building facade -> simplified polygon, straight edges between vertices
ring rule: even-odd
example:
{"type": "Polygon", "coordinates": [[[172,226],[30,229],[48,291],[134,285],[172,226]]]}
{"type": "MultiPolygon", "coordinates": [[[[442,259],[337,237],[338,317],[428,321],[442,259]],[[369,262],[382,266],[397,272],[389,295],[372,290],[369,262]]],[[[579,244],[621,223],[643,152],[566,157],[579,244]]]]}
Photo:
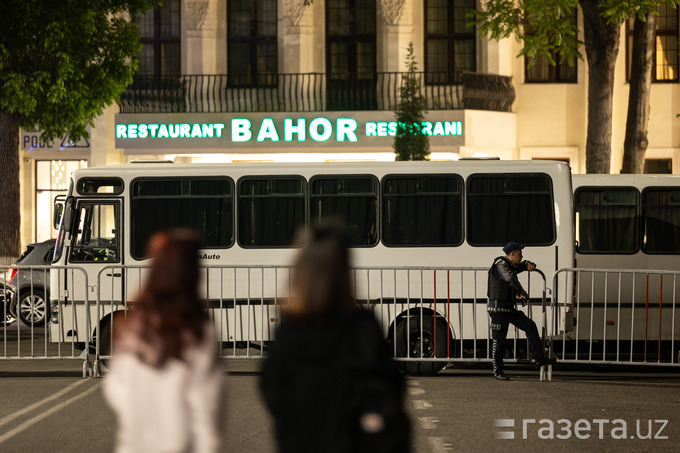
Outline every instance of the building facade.
{"type": "MultiPolygon", "coordinates": [[[[41,241],[55,234],[50,222],[53,196],[64,193],[67,176],[75,168],[150,159],[167,159],[188,162],[393,160],[394,111],[399,101],[399,88],[406,77],[416,77],[427,100],[426,120],[420,127],[430,135],[431,160],[447,160],[477,156],[497,156],[503,159],[556,159],[568,161],[575,173],[584,172],[587,110],[587,63],[583,60],[554,67],[541,60],[530,69],[519,55],[521,47],[514,39],[491,41],[481,38],[468,13],[484,2],[475,0],[165,0],[163,6],[134,19],[140,26],[142,48],[137,76],[118,101],[96,120],[89,139],[73,144],[67,138],[43,144],[39,132],[22,132],[22,241],[41,241]],[[412,42],[418,69],[414,74],[406,73],[407,49],[412,42]]],[[[680,95],[678,55],[678,10],[663,8],[658,21],[649,128],[648,171],[680,173],[680,95]]],[[[623,24],[614,92],[612,174],[621,169],[628,93],[628,64],[632,25],[623,24]]],[[[582,15],[577,11],[572,18],[582,27],[582,15]]]]}

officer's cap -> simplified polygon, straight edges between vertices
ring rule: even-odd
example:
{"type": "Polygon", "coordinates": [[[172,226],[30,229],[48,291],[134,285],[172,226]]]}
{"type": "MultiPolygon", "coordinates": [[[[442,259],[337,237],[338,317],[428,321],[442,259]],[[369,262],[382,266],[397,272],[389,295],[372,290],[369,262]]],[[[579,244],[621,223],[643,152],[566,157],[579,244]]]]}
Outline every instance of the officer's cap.
{"type": "Polygon", "coordinates": [[[503,248],[504,253],[507,255],[514,251],[519,250],[521,250],[525,248],[525,246],[515,242],[508,242],[503,248]]]}

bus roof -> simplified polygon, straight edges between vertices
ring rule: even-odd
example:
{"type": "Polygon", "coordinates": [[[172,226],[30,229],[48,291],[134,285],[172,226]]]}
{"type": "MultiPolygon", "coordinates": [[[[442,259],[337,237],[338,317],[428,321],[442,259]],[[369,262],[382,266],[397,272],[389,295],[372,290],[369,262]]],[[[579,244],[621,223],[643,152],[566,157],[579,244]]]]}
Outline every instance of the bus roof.
{"type": "Polygon", "coordinates": [[[123,177],[127,175],[133,177],[159,175],[178,175],[184,173],[196,175],[223,174],[275,174],[318,173],[341,173],[366,174],[377,173],[381,174],[394,173],[438,173],[462,171],[466,172],[482,172],[487,171],[495,173],[532,172],[542,172],[555,173],[570,172],[569,166],[563,162],[555,161],[509,161],[487,160],[464,160],[466,161],[374,162],[339,162],[305,163],[218,163],[177,164],[165,161],[122,164],[86,168],[74,171],[76,179],[82,176],[114,176],[123,177]]]}
{"type": "Polygon", "coordinates": [[[573,188],[576,189],[580,187],[590,186],[615,187],[626,186],[640,188],[651,186],[676,186],[680,187],[680,175],[662,174],[664,175],[652,174],[588,174],[584,175],[573,175],[573,188]]]}

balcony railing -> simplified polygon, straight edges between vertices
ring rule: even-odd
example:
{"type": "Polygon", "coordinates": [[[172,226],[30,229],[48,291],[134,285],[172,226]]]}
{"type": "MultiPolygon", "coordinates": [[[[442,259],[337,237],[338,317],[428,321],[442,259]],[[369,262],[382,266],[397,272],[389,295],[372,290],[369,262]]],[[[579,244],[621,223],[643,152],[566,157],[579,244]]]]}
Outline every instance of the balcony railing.
{"type": "MultiPolygon", "coordinates": [[[[400,99],[400,89],[409,73],[337,74],[311,73],[295,74],[277,74],[244,78],[226,75],[138,76],[119,98],[121,113],[207,113],[288,112],[384,110],[395,111],[400,99]]],[[[419,73],[414,74],[420,84],[420,92],[427,100],[427,110],[450,110],[471,109],[509,112],[516,95],[510,77],[473,73],[419,73]]]]}

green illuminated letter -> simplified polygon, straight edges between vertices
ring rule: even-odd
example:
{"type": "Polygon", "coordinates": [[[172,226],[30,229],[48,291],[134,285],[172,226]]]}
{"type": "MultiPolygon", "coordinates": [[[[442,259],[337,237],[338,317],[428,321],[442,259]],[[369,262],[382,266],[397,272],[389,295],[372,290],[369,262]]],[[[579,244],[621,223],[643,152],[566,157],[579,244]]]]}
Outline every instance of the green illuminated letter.
{"type": "Polygon", "coordinates": [[[249,141],[252,137],[252,133],[250,130],[251,124],[249,120],[245,119],[232,119],[231,124],[231,128],[232,142],[245,142],[249,141]]]}
{"type": "Polygon", "coordinates": [[[189,124],[180,124],[179,127],[179,136],[182,138],[190,138],[191,134],[190,130],[191,128],[189,124]]]}
{"type": "Polygon", "coordinates": [[[148,135],[148,128],[146,124],[140,124],[138,127],[138,137],[141,138],[146,138],[148,135]]]}
{"type": "Polygon", "coordinates": [[[158,138],[169,138],[168,129],[167,125],[163,124],[161,124],[160,126],[159,124],[158,138]]]}
{"type": "Polygon", "coordinates": [[[265,118],[262,122],[257,138],[257,141],[260,142],[264,141],[265,139],[269,139],[275,142],[280,140],[274,124],[273,120],[269,118],[265,118]]]}
{"type": "Polygon", "coordinates": [[[341,142],[345,140],[345,135],[350,142],[357,142],[357,137],[355,131],[357,127],[357,123],[356,120],[352,119],[339,118],[337,121],[336,126],[337,131],[336,132],[337,141],[341,142]]]}
{"type": "Polygon", "coordinates": [[[372,136],[376,136],[377,134],[377,127],[376,123],[372,122],[367,122],[365,125],[365,134],[367,137],[372,136]]]}
{"type": "Polygon", "coordinates": [[[305,129],[306,121],[305,119],[298,119],[296,124],[294,127],[292,119],[286,118],[284,121],[284,138],[286,142],[292,141],[293,134],[297,134],[297,141],[305,141],[306,135],[305,129]]]}
{"type": "Polygon", "coordinates": [[[324,118],[317,118],[312,120],[309,127],[310,137],[315,140],[320,142],[328,140],[332,135],[332,125],[328,119],[324,118]],[[323,132],[319,133],[319,126],[323,128],[323,132]]]}
{"type": "Polygon", "coordinates": [[[192,128],[191,131],[191,138],[202,138],[203,136],[201,130],[201,126],[197,123],[195,123],[192,128]]]}

